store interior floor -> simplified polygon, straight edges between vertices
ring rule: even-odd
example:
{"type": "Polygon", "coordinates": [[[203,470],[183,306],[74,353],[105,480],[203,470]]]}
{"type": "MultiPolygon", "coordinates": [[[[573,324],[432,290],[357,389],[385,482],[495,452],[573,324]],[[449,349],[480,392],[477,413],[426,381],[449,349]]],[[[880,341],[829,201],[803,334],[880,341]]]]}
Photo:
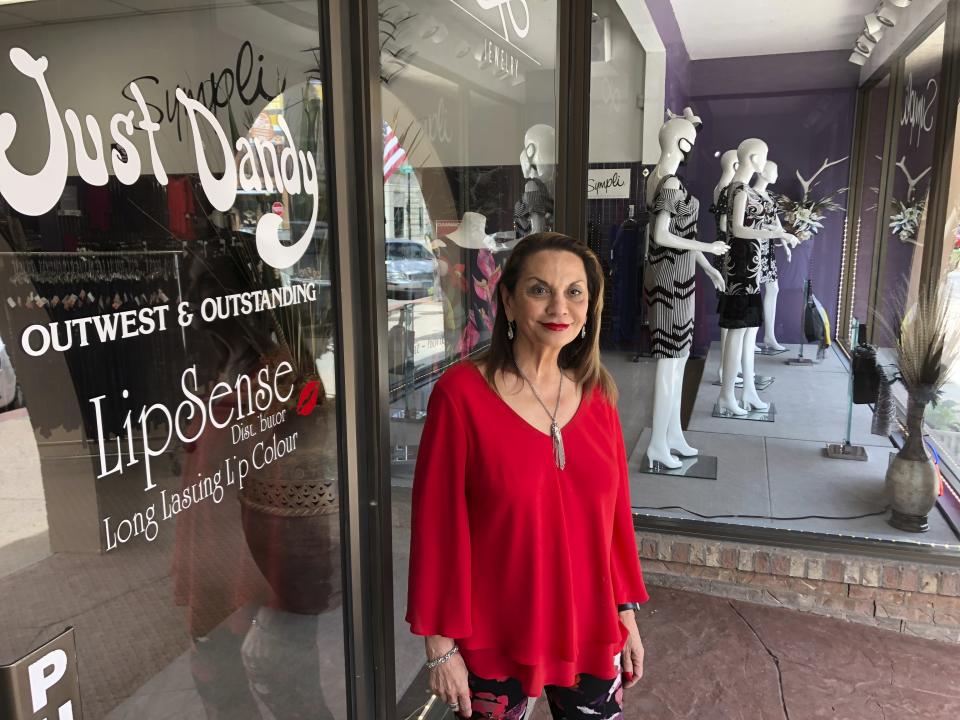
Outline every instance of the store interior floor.
{"type": "MultiPolygon", "coordinates": [[[[887,438],[870,434],[871,414],[867,406],[854,406],[851,443],[867,447],[867,462],[829,459],[823,451],[827,443],[843,441],[846,432],[849,373],[837,349],[829,348],[824,359],[813,366],[788,366],[785,360],[798,356],[798,346],[789,346],[786,353],[773,356],[756,355],[756,375],[776,378],[760,397],[776,406],[774,422],[716,418],[711,415],[720,390],[714,383],[719,377],[719,343],[714,342],[704,363],[685,436],[690,444],[718,460],[716,480],[648,473],[645,452],[649,437],[655,360],[645,359],[635,364],[626,353],[604,353],[603,362],[614,375],[621,392],[620,411],[629,460],[633,506],[640,515],[687,519],[729,523],[869,539],[894,544],[925,545],[960,550],[960,539],[938,511],[930,513],[930,532],[915,535],[896,530],[886,522],[884,478],[892,446],[887,438]],[[835,519],[777,519],[816,516],[835,519]]],[[[807,345],[805,357],[814,354],[807,345]]]]}

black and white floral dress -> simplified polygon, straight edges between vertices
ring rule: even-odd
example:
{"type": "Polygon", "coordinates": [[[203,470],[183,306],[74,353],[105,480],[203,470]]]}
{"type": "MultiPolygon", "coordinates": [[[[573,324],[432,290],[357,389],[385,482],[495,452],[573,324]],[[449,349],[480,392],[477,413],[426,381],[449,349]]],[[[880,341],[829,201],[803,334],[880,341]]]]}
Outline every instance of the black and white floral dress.
{"type": "MultiPolygon", "coordinates": [[[[778,269],[774,244],[777,240],[761,240],[761,261],[760,284],[767,284],[778,280],[778,269]]],[[[778,229],[777,204],[772,198],[762,195],[765,206],[769,211],[763,226],[767,229],[778,229]]]]}
{"type": "MultiPolygon", "coordinates": [[[[648,308],[648,317],[651,336],[651,355],[656,358],[679,358],[688,356],[692,342],[695,303],[695,253],[691,251],[662,246],[657,243],[653,234],[653,218],[651,218],[650,235],[644,278],[644,292],[648,308]]],[[[664,182],[677,176],[670,175],[661,179],[649,210],[652,217],[665,210],[670,216],[669,233],[685,239],[696,240],[699,202],[681,183],[678,189],[664,188],[664,182]]]]}
{"type": "MultiPolygon", "coordinates": [[[[760,287],[762,283],[763,255],[760,240],[737,237],[728,215],[728,241],[731,249],[724,257],[723,272],[726,288],[719,301],[720,327],[730,329],[758,327],[762,324],[763,314],[760,287]]],[[[727,187],[727,206],[732,214],[736,198],[742,193],[747,194],[743,225],[747,229],[768,229],[769,216],[776,210],[772,199],[761,196],[756,190],[741,182],[736,182],[727,187]]]]}

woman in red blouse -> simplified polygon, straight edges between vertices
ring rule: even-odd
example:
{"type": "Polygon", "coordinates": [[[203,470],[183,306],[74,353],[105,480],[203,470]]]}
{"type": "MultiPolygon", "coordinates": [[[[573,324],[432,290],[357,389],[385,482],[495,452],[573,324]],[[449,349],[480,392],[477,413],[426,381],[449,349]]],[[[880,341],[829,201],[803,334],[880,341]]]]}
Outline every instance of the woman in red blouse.
{"type": "Polygon", "coordinates": [[[432,691],[463,717],[522,719],[529,696],[538,697],[545,688],[554,718],[608,720],[622,717],[622,689],[636,684],[642,673],[644,652],[633,610],[647,600],[633,530],[625,450],[616,405],[616,389],[599,356],[599,331],[604,279],[597,257],[581,242],[556,233],[538,233],[521,240],[507,261],[498,288],[498,306],[490,348],[478,358],[459,363],[446,372],[433,389],[414,474],[407,622],[425,641],[432,691]]]}

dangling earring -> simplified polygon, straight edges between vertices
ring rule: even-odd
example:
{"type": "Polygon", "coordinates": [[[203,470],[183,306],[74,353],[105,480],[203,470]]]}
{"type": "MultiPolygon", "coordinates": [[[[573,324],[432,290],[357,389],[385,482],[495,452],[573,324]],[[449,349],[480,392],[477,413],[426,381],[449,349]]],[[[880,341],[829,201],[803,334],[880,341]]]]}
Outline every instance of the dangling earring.
{"type": "Polygon", "coordinates": [[[514,334],[513,325],[512,321],[508,320],[507,331],[507,338],[512,341],[514,338],[514,334]]]}
{"type": "Polygon", "coordinates": [[[584,324],[584,325],[581,332],[581,339],[585,339],[586,337],[587,332],[586,328],[586,324],[584,324]]]}

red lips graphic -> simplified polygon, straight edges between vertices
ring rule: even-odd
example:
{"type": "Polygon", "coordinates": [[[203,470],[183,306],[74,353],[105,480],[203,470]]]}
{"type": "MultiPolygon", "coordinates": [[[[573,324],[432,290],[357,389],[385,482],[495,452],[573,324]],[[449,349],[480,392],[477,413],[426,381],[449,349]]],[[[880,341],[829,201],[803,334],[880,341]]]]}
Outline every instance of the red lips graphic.
{"type": "Polygon", "coordinates": [[[318,402],[320,388],[321,386],[319,380],[312,380],[305,385],[301,391],[297,406],[297,413],[302,416],[306,416],[313,412],[318,402]]]}

